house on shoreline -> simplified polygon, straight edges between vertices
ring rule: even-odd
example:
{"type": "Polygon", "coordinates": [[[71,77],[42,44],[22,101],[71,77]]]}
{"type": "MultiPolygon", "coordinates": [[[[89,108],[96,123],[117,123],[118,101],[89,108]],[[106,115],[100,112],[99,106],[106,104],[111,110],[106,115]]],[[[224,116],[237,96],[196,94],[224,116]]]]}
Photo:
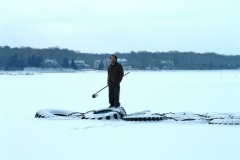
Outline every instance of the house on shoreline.
{"type": "MultiPolygon", "coordinates": [[[[74,62],[76,67],[79,69],[89,69],[90,67],[91,66],[87,64],[82,60],[75,60],[74,62]]],[[[71,62],[70,61],[70,63],[71,63],[71,62]]]]}
{"type": "Polygon", "coordinates": [[[57,61],[54,59],[45,59],[43,62],[44,67],[54,67],[52,68],[57,67],[59,66],[57,61]]]}
{"type": "Polygon", "coordinates": [[[146,67],[146,70],[153,70],[168,69],[172,69],[174,66],[174,62],[170,60],[151,60],[151,65],[146,67]]]}

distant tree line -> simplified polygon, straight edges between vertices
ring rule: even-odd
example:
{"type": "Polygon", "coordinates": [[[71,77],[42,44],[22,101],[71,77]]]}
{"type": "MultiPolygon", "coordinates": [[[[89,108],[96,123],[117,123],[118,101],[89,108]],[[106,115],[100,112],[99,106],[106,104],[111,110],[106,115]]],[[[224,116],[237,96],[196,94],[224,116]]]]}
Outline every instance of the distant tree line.
{"type": "MultiPolygon", "coordinates": [[[[127,53],[121,53],[117,52],[113,54],[115,54],[120,58],[124,58],[128,60],[128,65],[130,65],[134,68],[141,69],[145,69],[149,66],[153,66],[161,69],[162,65],[161,61],[173,61],[173,66],[167,69],[187,70],[204,70],[227,69],[235,69],[240,68],[240,55],[222,55],[214,53],[206,53],[184,52],[175,51],[163,52],[156,52],[140,51],[136,52],[132,51],[127,53]]],[[[56,47],[41,49],[32,48],[28,47],[12,48],[8,46],[0,47],[0,70],[21,70],[25,67],[44,67],[43,62],[46,59],[55,59],[59,63],[61,67],[78,69],[77,68],[73,60],[83,60],[93,68],[94,60],[103,60],[110,57],[111,54],[107,53],[98,54],[90,53],[83,53],[71,50],[65,49],[61,49],[56,47]]],[[[101,62],[100,68],[103,68],[103,64],[101,62]]]]}

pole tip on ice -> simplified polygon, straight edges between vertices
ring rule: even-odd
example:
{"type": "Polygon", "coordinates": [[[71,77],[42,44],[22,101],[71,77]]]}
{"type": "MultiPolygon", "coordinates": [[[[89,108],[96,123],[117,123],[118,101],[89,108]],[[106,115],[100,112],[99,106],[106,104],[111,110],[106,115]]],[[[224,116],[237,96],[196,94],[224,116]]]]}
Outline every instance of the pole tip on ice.
{"type": "Polygon", "coordinates": [[[98,95],[99,94],[94,94],[93,93],[92,98],[96,98],[98,95]]]}
{"type": "MultiPolygon", "coordinates": [[[[96,93],[98,93],[109,86],[108,84],[107,86],[106,86],[94,94],[93,93],[92,98],[94,98],[98,97],[98,94],[96,93]]],[[[127,72],[124,76],[125,76],[131,72],[127,72]]]]}

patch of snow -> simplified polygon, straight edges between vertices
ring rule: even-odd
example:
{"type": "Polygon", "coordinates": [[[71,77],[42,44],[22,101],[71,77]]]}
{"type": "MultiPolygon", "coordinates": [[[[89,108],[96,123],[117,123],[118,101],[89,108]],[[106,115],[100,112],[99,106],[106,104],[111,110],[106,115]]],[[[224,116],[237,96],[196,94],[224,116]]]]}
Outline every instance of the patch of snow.
{"type": "MultiPolygon", "coordinates": [[[[82,112],[95,109],[108,107],[108,90],[106,89],[100,92],[98,97],[93,99],[91,95],[106,85],[107,72],[91,71],[93,72],[61,73],[56,74],[51,73],[40,76],[1,76],[0,81],[1,97],[0,110],[0,159],[8,160],[29,159],[39,160],[46,159],[72,160],[83,159],[113,159],[117,160],[128,159],[159,159],[210,160],[214,159],[221,160],[231,160],[240,159],[239,148],[238,144],[240,143],[239,133],[240,129],[239,125],[208,125],[204,123],[179,122],[174,120],[153,122],[111,121],[56,120],[38,119],[34,118],[36,111],[45,108],[56,108],[62,110],[69,110],[82,112]]],[[[124,77],[121,83],[121,94],[120,101],[127,113],[133,113],[139,111],[150,110],[156,113],[175,113],[187,111],[192,111],[193,113],[235,113],[239,113],[239,101],[240,89],[239,70],[233,71],[132,71],[128,76],[124,77]]],[[[218,116],[215,114],[211,114],[211,116],[218,116]]]]}

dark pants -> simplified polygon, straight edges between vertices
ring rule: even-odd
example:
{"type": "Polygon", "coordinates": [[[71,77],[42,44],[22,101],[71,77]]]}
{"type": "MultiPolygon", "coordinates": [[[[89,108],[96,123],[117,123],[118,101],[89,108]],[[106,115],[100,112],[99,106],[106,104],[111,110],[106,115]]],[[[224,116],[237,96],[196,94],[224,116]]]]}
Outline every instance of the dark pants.
{"type": "Polygon", "coordinates": [[[110,106],[120,106],[119,100],[120,90],[120,84],[119,83],[109,86],[109,100],[110,106]]]}

